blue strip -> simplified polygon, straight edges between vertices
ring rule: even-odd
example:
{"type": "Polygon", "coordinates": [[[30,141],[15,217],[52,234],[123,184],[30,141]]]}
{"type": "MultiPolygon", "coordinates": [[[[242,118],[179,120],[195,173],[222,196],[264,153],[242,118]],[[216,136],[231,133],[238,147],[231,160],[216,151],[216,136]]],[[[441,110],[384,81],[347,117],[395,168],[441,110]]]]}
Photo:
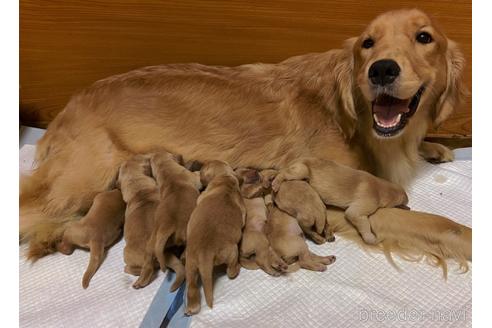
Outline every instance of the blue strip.
{"type": "Polygon", "coordinates": [[[175,278],[174,272],[168,271],[165,278],[157,292],[147,312],[140,325],[140,328],[159,328],[163,322],[169,310],[172,306],[175,300],[177,295],[181,289],[172,293],[169,292],[170,287],[175,278]]]}
{"type": "Polygon", "coordinates": [[[176,305],[177,309],[175,314],[172,317],[167,327],[170,328],[187,328],[191,325],[192,317],[190,316],[185,316],[185,309],[186,305],[185,298],[186,285],[184,284],[180,287],[180,291],[182,291],[182,294],[177,296],[175,300],[176,305]]]}
{"type": "Polygon", "coordinates": [[[454,149],[455,160],[472,160],[472,147],[467,147],[469,148],[462,148],[454,149]]]}

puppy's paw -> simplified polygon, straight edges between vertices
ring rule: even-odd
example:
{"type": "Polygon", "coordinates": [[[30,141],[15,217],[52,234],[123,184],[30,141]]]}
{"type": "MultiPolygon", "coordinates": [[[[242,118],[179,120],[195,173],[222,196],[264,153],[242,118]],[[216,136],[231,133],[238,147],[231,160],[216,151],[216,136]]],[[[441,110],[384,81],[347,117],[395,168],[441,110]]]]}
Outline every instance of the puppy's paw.
{"type": "Polygon", "coordinates": [[[433,164],[437,164],[446,162],[450,162],[454,160],[454,155],[453,151],[446,147],[442,145],[437,143],[423,142],[419,150],[420,155],[427,161],[433,164]]]}
{"type": "Polygon", "coordinates": [[[271,183],[271,187],[273,192],[277,193],[283,180],[282,176],[280,174],[276,176],[271,183]]]}
{"type": "Polygon", "coordinates": [[[196,314],[200,312],[201,307],[200,303],[194,303],[192,304],[188,303],[185,310],[185,315],[190,316],[196,314]]]}
{"type": "Polygon", "coordinates": [[[378,242],[376,237],[373,233],[369,232],[365,233],[362,233],[361,235],[365,243],[372,245],[374,245],[378,242]]]}
{"type": "Polygon", "coordinates": [[[308,235],[317,245],[324,244],[326,241],[326,239],[320,235],[314,232],[312,232],[308,235]]]}

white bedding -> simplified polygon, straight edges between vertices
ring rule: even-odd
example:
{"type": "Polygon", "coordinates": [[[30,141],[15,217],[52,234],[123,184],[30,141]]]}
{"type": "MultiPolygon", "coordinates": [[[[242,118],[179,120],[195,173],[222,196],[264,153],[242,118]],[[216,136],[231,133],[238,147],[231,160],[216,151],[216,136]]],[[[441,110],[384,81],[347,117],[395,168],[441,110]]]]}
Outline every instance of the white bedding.
{"type": "MultiPolygon", "coordinates": [[[[204,304],[200,314],[178,324],[171,322],[171,326],[212,327],[332,327],[471,327],[472,281],[471,271],[465,274],[456,273],[456,265],[451,264],[448,280],[443,280],[441,270],[422,263],[412,263],[396,260],[402,271],[398,272],[387,262],[383,255],[366,253],[356,246],[339,238],[336,242],[319,246],[310,243],[310,247],[319,254],[335,254],[338,260],[323,273],[302,270],[284,277],[273,278],[260,271],[243,270],[234,281],[222,276],[215,282],[213,311],[204,304]]],[[[165,274],[162,274],[147,288],[135,290],[131,287],[134,277],[123,273],[123,240],[110,250],[106,259],[86,290],[81,288],[81,279],[90,255],[80,250],[69,256],[57,254],[46,257],[33,264],[27,263],[22,256],[26,246],[21,246],[19,263],[20,275],[20,327],[135,327],[140,324],[165,274]]],[[[425,164],[418,178],[409,190],[411,208],[447,216],[463,224],[471,226],[471,158],[436,166],[425,164]]],[[[20,153],[20,169],[25,170],[30,168],[34,147],[25,146],[20,153]]],[[[179,310],[176,316],[183,316],[179,310]]]]}

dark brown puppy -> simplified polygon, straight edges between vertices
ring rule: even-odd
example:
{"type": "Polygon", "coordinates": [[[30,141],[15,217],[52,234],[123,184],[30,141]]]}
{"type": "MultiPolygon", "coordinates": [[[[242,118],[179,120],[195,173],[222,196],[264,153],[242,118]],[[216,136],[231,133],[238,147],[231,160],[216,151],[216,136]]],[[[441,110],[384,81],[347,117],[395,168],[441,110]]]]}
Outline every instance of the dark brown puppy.
{"type": "Polygon", "coordinates": [[[147,245],[146,259],[139,278],[133,286],[138,289],[147,286],[151,281],[154,274],[154,261],[156,257],[163,272],[168,266],[176,272],[176,278],[170,290],[174,291],[181,285],[185,278],[185,272],[183,264],[172,252],[165,249],[174,246],[185,246],[187,225],[192,212],[196,206],[197,199],[200,194],[201,185],[199,175],[191,172],[182,165],[182,157],[166,152],[161,152],[152,155],[150,161],[152,172],[160,191],[160,201],[155,213],[154,226],[154,231],[147,245]]]}
{"type": "MultiPolygon", "coordinates": [[[[139,275],[144,264],[146,249],[146,245],[152,234],[155,211],[159,202],[159,191],[155,180],[150,176],[151,172],[149,160],[149,156],[140,155],[136,155],[121,165],[119,172],[118,182],[124,199],[127,204],[125,215],[124,237],[126,244],[124,250],[125,272],[137,276],[139,275]]],[[[153,265],[157,266],[156,261],[153,265]]]]}
{"type": "Polygon", "coordinates": [[[240,266],[238,260],[238,244],[241,238],[242,229],[245,223],[246,210],[239,188],[239,181],[231,167],[226,162],[218,161],[205,162],[201,172],[201,183],[208,187],[199,197],[197,205],[190,218],[187,231],[186,264],[187,304],[185,312],[189,315],[198,313],[201,307],[200,300],[200,293],[198,287],[198,279],[200,275],[207,303],[210,309],[213,305],[213,270],[215,265],[227,264],[227,274],[230,279],[234,278],[239,274],[240,266]]]}
{"type": "Polygon", "coordinates": [[[272,183],[272,189],[277,193],[283,181],[288,180],[301,180],[306,179],[317,192],[325,204],[335,206],[346,209],[345,214],[347,218],[357,229],[366,243],[373,244],[377,243],[376,237],[371,230],[368,216],[375,212],[378,208],[399,206],[407,204],[408,198],[403,188],[398,185],[374,176],[366,172],[355,170],[331,161],[314,158],[308,158],[293,162],[284,169],[280,170],[272,183]]]}
{"type": "Polygon", "coordinates": [[[88,213],[79,221],[73,221],[68,224],[61,240],[57,247],[59,251],[67,255],[72,253],[75,246],[90,249],[90,260],[82,280],[83,289],[87,288],[91,279],[103,261],[105,248],[113,244],[122,233],[122,228],[124,223],[125,203],[119,190],[113,190],[111,191],[103,192],[97,195],[88,213]]]}

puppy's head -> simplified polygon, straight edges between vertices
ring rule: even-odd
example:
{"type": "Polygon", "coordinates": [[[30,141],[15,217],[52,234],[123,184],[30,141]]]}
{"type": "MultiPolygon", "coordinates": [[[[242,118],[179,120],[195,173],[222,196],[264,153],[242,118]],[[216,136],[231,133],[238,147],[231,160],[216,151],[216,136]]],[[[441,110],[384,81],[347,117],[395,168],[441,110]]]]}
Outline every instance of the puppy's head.
{"type": "Polygon", "coordinates": [[[258,171],[254,169],[248,168],[236,168],[235,172],[238,178],[242,180],[240,191],[242,196],[246,198],[251,198],[258,197],[263,195],[263,188],[260,175],[258,171]]]}
{"type": "MultiPolygon", "coordinates": [[[[377,17],[358,38],[347,40],[346,51],[353,53],[347,56],[344,70],[338,72],[347,74],[346,79],[353,82],[346,86],[362,96],[356,102],[344,101],[345,109],[355,122],[364,115],[368,129],[372,129],[374,135],[382,139],[396,137],[408,131],[430,123],[437,125],[443,122],[462,101],[466,91],[461,81],[461,77],[465,59],[454,42],[446,38],[430,17],[418,10],[414,9],[388,12],[377,17]],[[355,108],[366,108],[364,113],[356,112],[355,108]]],[[[342,97],[350,96],[357,99],[354,94],[348,95],[342,93],[342,97]]],[[[342,75],[337,79],[344,79],[342,75]]]]}
{"type": "Polygon", "coordinates": [[[142,174],[147,176],[151,176],[151,168],[150,164],[149,157],[144,155],[136,155],[122,164],[119,169],[118,178],[116,184],[117,188],[121,188],[121,182],[126,181],[138,174],[142,174]]]}
{"type": "Polygon", "coordinates": [[[228,163],[224,161],[215,160],[209,161],[204,163],[200,171],[200,180],[203,186],[207,186],[212,179],[219,176],[232,176],[237,178],[236,174],[228,163]]]}

